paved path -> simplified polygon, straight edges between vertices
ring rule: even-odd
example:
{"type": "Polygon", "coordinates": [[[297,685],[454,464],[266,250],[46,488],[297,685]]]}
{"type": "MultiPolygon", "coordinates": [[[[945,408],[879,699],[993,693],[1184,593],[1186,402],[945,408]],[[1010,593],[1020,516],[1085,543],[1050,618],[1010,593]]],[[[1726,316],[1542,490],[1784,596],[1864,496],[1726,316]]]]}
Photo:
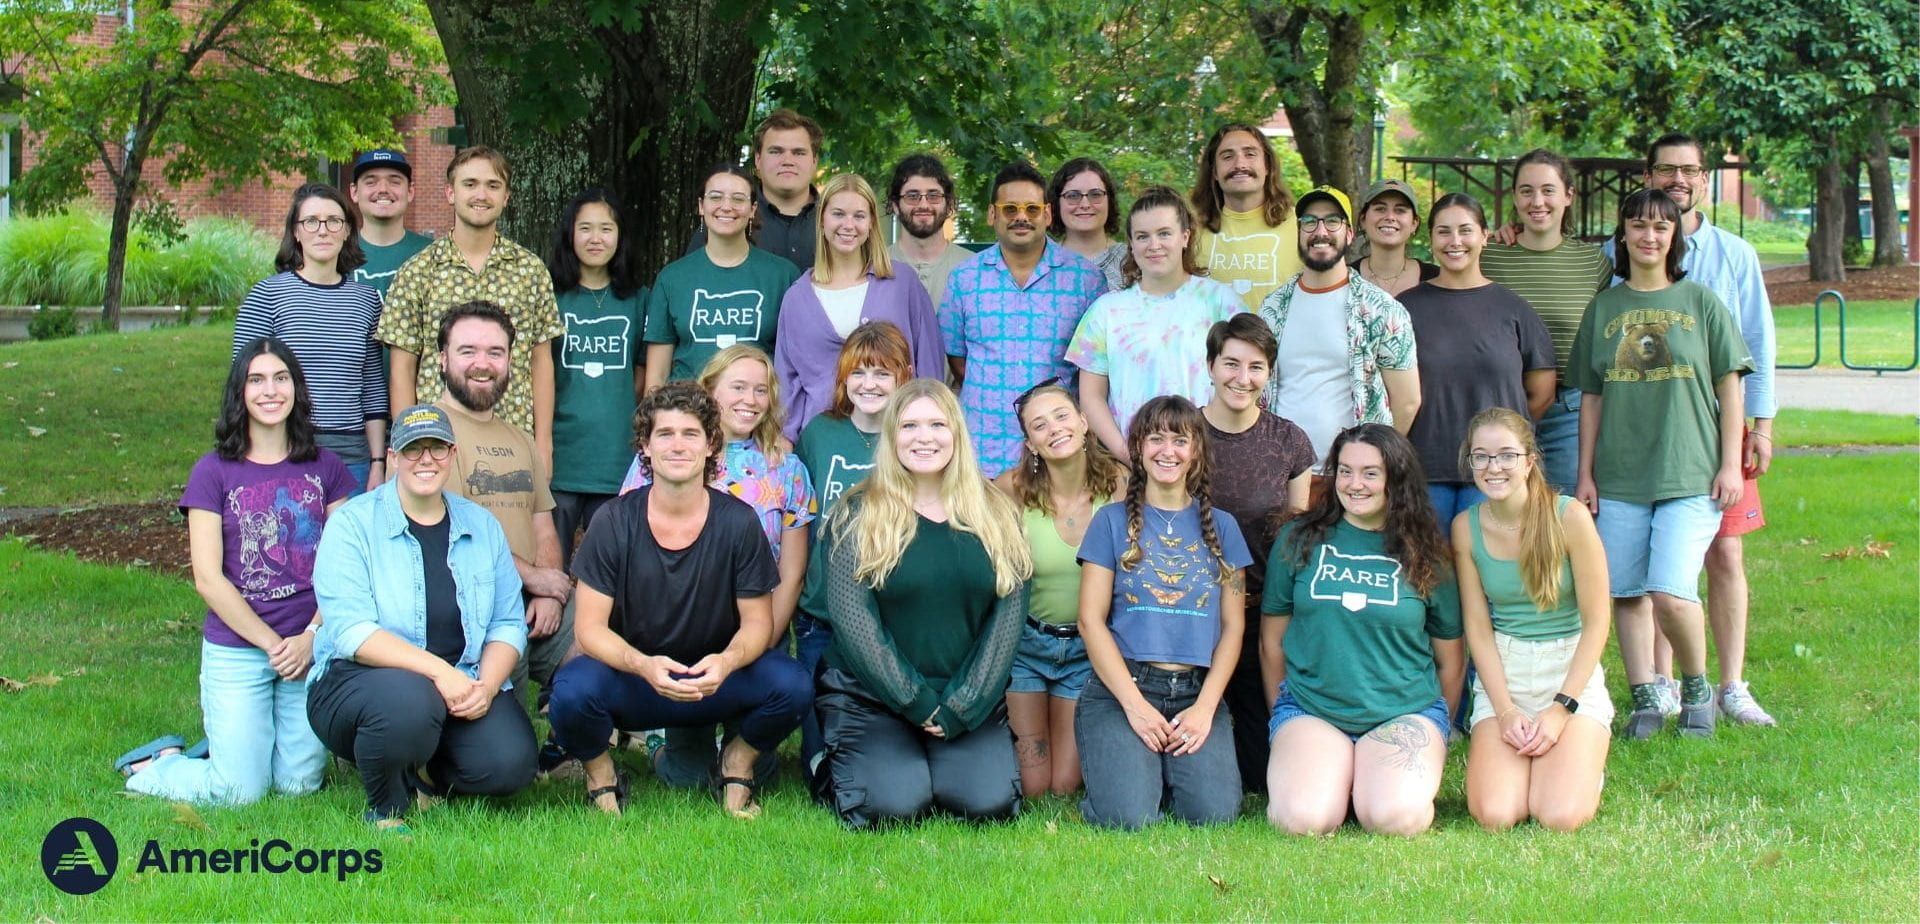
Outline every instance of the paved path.
{"type": "Polygon", "coordinates": [[[1875,375],[1865,372],[1822,370],[1778,370],[1776,374],[1776,394],[1782,408],[1817,410],[1846,410],[1920,417],[1920,372],[1875,375]]]}

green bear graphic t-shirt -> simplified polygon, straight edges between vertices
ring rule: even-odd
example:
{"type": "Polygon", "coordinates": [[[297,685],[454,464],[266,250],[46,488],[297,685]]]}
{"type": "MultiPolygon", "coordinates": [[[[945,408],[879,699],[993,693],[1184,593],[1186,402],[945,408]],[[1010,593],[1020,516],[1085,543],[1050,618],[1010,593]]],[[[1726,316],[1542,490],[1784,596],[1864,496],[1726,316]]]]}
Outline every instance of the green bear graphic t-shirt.
{"type": "Polygon", "coordinates": [[[754,345],[772,356],[778,312],[784,294],[801,272],[790,261],[754,247],[739,266],[723,268],[715,264],[701,248],[663,268],[646,301],[644,342],[673,345],[674,353],[668,381],[694,380],[712,355],[735,344],[754,345]]]}

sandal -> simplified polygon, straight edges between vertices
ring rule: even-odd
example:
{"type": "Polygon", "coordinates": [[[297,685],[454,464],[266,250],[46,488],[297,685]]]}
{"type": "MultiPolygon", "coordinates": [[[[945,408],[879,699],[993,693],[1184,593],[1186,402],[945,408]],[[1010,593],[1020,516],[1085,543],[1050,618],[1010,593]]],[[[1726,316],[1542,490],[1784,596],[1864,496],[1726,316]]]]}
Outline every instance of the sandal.
{"type": "Polygon", "coordinates": [[[751,777],[720,776],[716,791],[716,796],[731,817],[746,820],[759,819],[762,810],[757,800],[758,783],[751,777]],[[726,789],[730,786],[740,786],[747,790],[747,800],[740,809],[726,808],[726,789]]]}
{"type": "Polygon", "coordinates": [[[600,797],[611,795],[615,798],[615,809],[607,814],[622,815],[628,803],[628,777],[624,770],[616,768],[615,781],[612,785],[597,787],[589,787],[586,791],[586,800],[590,806],[606,812],[599,802],[600,797]]]}
{"type": "Polygon", "coordinates": [[[130,777],[135,772],[131,768],[134,764],[153,761],[159,757],[161,752],[170,749],[177,751],[184,749],[185,745],[184,739],[177,735],[165,735],[133,749],[120,756],[114,763],[114,769],[124,777],[130,777]]]}
{"type": "Polygon", "coordinates": [[[182,751],[182,756],[192,759],[207,759],[210,753],[208,740],[203,738],[182,751]]]}

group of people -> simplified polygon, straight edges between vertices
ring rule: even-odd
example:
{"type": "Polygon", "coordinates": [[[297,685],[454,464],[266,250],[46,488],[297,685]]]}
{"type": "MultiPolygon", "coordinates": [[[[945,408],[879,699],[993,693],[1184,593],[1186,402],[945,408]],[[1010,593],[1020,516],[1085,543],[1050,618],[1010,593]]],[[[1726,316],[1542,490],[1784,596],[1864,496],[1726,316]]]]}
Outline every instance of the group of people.
{"type": "Polygon", "coordinates": [[[995,242],[975,254],[947,239],[954,182],[934,156],[903,159],[884,191],[900,240],[884,244],[879,193],[852,173],[814,183],[823,137],[813,121],[782,109],[756,129],[752,170],[725,163],[703,177],[690,249],[646,286],[634,278],[620,203],[603,189],[581,191],[560,216],[545,260],[498,234],[512,174],[497,151],[464,148],[446,171],[455,227],[437,240],[404,231],[414,177],[400,152],[363,154],[347,195],[317,183],[295,193],[276,265],[240,307],[216,441],[183,492],[196,586],[208,604],[200,673],[206,741],[162,736],[117,762],[135,792],[228,803],[318,787],[328,752],[359,770],[373,825],[404,830],[409,810],[452,794],[505,794],[578,760],[590,805],[617,814],[630,798],[621,747],[643,739],[650,770],[669,785],[711,788],[726,812],[751,818],[792,733],[811,792],[854,828],[941,812],[977,819],[1012,817],[1026,796],[1083,791],[1082,816],[1106,827],[1235,819],[1245,793],[1265,791],[1271,823],[1293,833],[1327,833],[1352,818],[1369,831],[1412,835],[1430,826],[1449,737],[1469,733],[1468,810],[1482,825],[1578,828],[1597,811],[1614,716],[1600,660],[1615,629],[1632,697],[1622,736],[1713,735],[1717,719],[1773,725],[1742,677],[1747,598],[1739,536],[1762,525],[1757,482],[1771,459],[1773,325],[1753,250],[1704,216],[1705,149],[1684,134],[1658,139],[1605,247],[1569,238],[1570,166],[1544,149],[1519,159],[1515,224],[1494,224],[1471,196],[1451,193],[1424,207],[1433,263],[1409,255],[1423,205],[1403,181],[1377,181],[1357,202],[1327,186],[1292,199],[1264,133],[1228,124],[1209,137],[1191,193],[1154,185],[1128,203],[1100,162],[1069,160],[1051,178],[1018,161],[996,174],[985,205],[995,242]],[[1719,650],[1720,686],[1707,680],[1707,623],[1719,650]]]}

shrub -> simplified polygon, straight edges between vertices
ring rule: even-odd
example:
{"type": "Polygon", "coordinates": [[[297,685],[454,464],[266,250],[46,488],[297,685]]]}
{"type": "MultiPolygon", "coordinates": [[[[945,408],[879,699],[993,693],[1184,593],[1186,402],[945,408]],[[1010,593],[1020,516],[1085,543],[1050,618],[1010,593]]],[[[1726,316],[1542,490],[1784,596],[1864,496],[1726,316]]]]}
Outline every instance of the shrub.
{"type": "Polygon", "coordinates": [[[56,340],[78,335],[78,325],[75,308],[62,306],[47,306],[39,309],[30,320],[27,328],[29,337],[36,341],[56,340]]]}
{"type": "MultiPolygon", "coordinates": [[[[271,274],[276,242],[239,219],[201,218],[184,223],[181,240],[170,247],[138,225],[130,232],[123,283],[122,305],[236,306],[254,282],[271,274]]],[[[0,304],[98,306],[103,301],[109,226],[106,216],[91,210],[71,208],[58,213],[15,219],[0,226],[0,304]]]]}

